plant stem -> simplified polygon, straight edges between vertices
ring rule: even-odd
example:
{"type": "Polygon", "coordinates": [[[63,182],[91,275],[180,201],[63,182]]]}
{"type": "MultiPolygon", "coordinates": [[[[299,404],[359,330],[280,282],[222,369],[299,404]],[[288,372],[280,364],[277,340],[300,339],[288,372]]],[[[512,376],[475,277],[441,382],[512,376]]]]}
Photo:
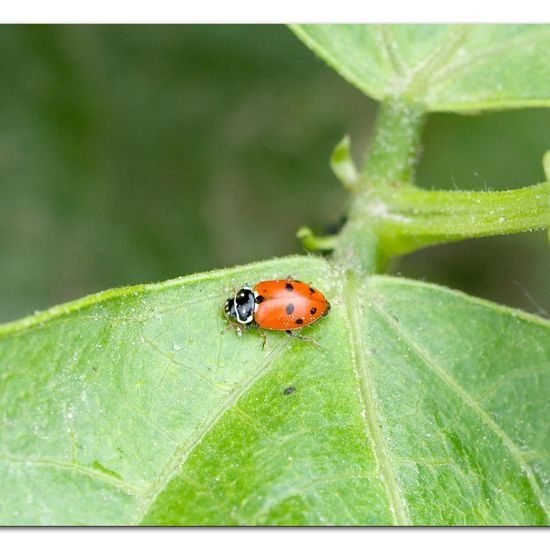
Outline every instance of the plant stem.
{"type": "MultiPolygon", "coordinates": [[[[323,243],[325,249],[334,244],[334,258],[360,276],[383,271],[391,259],[429,245],[454,241],[467,238],[514,233],[550,227],[550,181],[528,187],[508,191],[482,192],[423,190],[414,186],[414,172],[420,149],[419,145],[424,116],[418,107],[398,100],[382,104],[376,122],[373,139],[362,173],[352,188],[352,200],[347,221],[338,237],[323,243]]],[[[550,170],[550,154],[545,157],[544,165],[548,178],[550,170]]]]}
{"type": "Polygon", "coordinates": [[[415,169],[420,149],[420,139],[425,115],[418,106],[409,104],[401,100],[393,100],[381,104],[374,130],[372,142],[361,174],[354,191],[347,222],[338,237],[338,243],[334,251],[334,257],[357,273],[366,275],[371,273],[383,271],[389,258],[381,247],[378,229],[379,220],[369,215],[370,208],[378,195],[394,192],[398,193],[405,187],[412,187],[415,169]]]}
{"type": "Polygon", "coordinates": [[[387,188],[393,186],[399,187],[405,184],[413,183],[415,169],[418,161],[421,144],[421,135],[424,125],[425,115],[421,107],[399,100],[394,100],[381,104],[376,121],[372,142],[365,160],[361,177],[363,190],[374,187],[387,188]]]}

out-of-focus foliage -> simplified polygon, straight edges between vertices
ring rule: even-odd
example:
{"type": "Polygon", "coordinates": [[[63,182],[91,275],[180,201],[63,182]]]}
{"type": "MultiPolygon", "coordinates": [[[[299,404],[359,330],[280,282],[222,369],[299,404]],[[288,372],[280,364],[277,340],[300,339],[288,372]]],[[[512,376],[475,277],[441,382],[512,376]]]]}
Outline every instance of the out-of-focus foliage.
{"type": "MultiPolygon", "coordinates": [[[[355,152],[362,151],[372,122],[373,104],[312,55],[282,26],[19,27],[2,27],[0,78],[0,320],[7,320],[53,304],[116,285],[161,280],[182,274],[300,251],[294,232],[302,224],[320,229],[337,222],[344,210],[346,196],[327,166],[331,149],[344,133],[352,134],[355,152]]],[[[424,135],[425,156],[419,168],[419,182],[426,187],[474,189],[511,188],[543,180],[540,158],[549,145],[550,111],[528,110],[478,116],[431,115],[424,135]]],[[[541,308],[550,311],[550,292],[545,277],[550,267],[549,248],[541,233],[467,242],[424,250],[401,260],[394,270],[539,313],[541,308]]]]}

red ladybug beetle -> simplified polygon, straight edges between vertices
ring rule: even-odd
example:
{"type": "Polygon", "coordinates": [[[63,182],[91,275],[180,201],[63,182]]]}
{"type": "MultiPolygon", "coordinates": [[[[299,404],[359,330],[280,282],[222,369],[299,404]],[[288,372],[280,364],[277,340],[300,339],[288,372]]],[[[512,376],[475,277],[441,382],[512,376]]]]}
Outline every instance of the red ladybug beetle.
{"type": "Polygon", "coordinates": [[[261,281],[255,285],[253,289],[247,285],[236,291],[235,296],[226,300],[224,311],[228,319],[237,323],[239,328],[248,329],[255,325],[263,329],[285,331],[291,336],[316,343],[311,339],[293,334],[291,330],[298,330],[312,324],[329,313],[330,305],[322,293],[306,283],[288,277],[280,280],[261,281]]]}

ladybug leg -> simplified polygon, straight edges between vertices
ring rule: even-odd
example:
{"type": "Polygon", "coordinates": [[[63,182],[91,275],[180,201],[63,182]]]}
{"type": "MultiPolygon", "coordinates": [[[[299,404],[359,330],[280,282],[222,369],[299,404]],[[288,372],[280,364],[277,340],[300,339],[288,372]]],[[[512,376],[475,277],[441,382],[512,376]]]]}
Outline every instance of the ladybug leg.
{"type": "Polygon", "coordinates": [[[235,330],[235,331],[239,337],[242,336],[242,328],[238,324],[233,322],[230,322],[222,329],[221,334],[223,334],[231,330],[235,330]]]}
{"type": "Polygon", "coordinates": [[[237,334],[237,336],[241,337],[243,335],[244,331],[250,330],[253,326],[257,326],[252,322],[247,324],[241,324],[234,322],[229,322],[224,328],[221,332],[222,334],[228,331],[229,330],[235,330],[237,334]]]}
{"type": "Polygon", "coordinates": [[[318,342],[311,337],[304,336],[295,334],[291,331],[289,330],[284,331],[291,337],[308,343],[312,345],[318,349],[322,349],[322,348],[318,343],[318,342]]]}
{"type": "Polygon", "coordinates": [[[234,323],[229,323],[222,329],[221,333],[223,334],[229,330],[231,330],[235,329],[234,323]]]}
{"type": "Polygon", "coordinates": [[[266,332],[261,329],[259,329],[259,333],[263,339],[262,348],[262,350],[264,350],[267,343],[268,338],[266,332]]]}

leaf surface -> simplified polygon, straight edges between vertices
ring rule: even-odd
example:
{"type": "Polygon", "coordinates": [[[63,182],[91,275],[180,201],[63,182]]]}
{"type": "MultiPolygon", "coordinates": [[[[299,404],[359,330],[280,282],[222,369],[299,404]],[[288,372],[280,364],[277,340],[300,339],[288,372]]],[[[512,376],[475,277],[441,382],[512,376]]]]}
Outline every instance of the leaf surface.
{"type": "Polygon", "coordinates": [[[464,111],[542,106],[550,106],[550,27],[546,25],[296,25],[291,27],[302,41],[351,83],[368,95],[380,101],[390,98],[401,97],[422,105],[429,111],[464,111]]]}
{"type": "Polygon", "coordinates": [[[550,379],[550,325],[547,321],[434,286],[386,276],[373,276],[364,281],[346,278],[323,259],[292,257],[150,285],[111,290],[0,328],[0,484],[4,489],[0,505],[1,524],[324,524],[548,524],[550,505],[550,440],[548,427],[550,379]],[[220,309],[232,286],[289,275],[311,282],[325,292],[333,306],[329,316],[307,330],[323,349],[270,332],[265,350],[255,330],[240,336],[226,330],[220,309]]]}

